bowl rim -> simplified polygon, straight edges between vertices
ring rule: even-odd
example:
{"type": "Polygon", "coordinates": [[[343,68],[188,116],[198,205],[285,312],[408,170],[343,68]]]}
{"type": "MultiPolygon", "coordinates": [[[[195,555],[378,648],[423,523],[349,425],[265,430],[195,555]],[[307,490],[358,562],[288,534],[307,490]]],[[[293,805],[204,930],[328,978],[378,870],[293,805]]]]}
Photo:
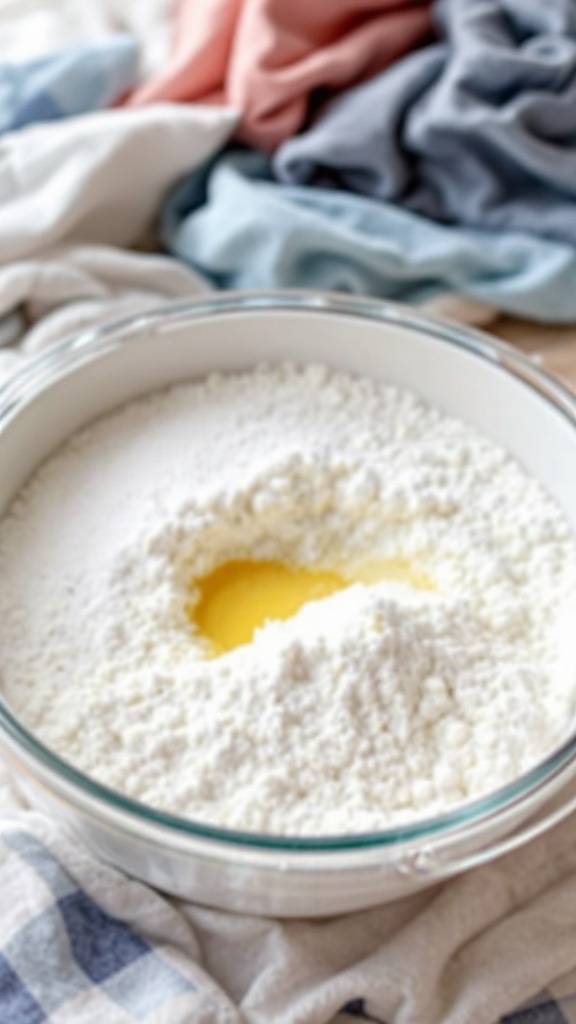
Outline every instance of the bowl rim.
{"type": "MultiPolygon", "coordinates": [[[[218,317],[232,313],[286,311],[342,315],[407,328],[452,345],[489,362],[541,396],[576,429],[576,396],[563,384],[509,344],[470,327],[450,323],[388,300],[304,290],[260,290],[209,294],[165,305],[78,331],[32,359],[0,386],[0,434],[27,404],[65,374],[72,373],[128,343],[138,345],[138,340],[189,321],[218,317]]],[[[565,780],[565,769],[576,766],[576,722],[567,738],[530,769],[503,786],[439,814],[415,819],[376,831],[321,836],[261,833],[217,826],[159,810],[112,789],[71,765],[32,734],[19,720],[0,695],[0,740],[8,738],[11,748],[23,752],[34,767],[46,769],[56,789],[84,807],[94,803],[105,815],[122,816],[123,825],[159,827],[164,834],[197,840],[206,840],[231,849],[253,848],[278,854],[334,854],[396,847],[429,839],[450,840],[469,828],[484,829],[516,810],[543,788],[556,790],[565,780]]]]}

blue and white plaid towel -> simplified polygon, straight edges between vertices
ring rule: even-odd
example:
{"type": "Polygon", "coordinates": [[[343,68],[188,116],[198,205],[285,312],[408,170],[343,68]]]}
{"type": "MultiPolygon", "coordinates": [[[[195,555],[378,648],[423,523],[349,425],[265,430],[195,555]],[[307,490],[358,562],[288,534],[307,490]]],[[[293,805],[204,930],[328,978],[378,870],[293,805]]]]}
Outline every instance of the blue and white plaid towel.
{"type": "Polygon", "coordinates": [[[237,1022],[240,1018],[198,965],[198,948],[190,929],[164,899],[110,871],[91,864],[85,857],[67,857],[64,864],[58,855],[58,841],[37,838],[38,821],[32,829],[11,825],[3,828],[0,853],[2,896],[0,959],[0,1024],[122,1024],[144,1021],[154,1024],[237,1022]]]}
{"type": "Polygon", "coordinates": [[[40,814],[20,809],[13,794],[0,827],[0,1024],[265,1024],[457,1024],[576,1024],[576,824],[569,822],[525,849],[430,892],[384,907],[328,921],[269,921],[215,911],[172,900],[102,864],[40,814]]]}

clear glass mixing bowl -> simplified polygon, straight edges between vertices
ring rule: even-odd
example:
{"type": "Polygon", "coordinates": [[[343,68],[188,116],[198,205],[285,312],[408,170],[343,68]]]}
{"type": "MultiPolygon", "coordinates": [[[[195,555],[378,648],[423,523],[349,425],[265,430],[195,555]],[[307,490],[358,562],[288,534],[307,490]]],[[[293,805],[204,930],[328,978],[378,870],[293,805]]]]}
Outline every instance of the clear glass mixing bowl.
{"type": "MultiPolygon", "coordinates": [[[[395,304],[326,294],[281,292],[215,295],[83,332],[34,360],[0,389],[0,509],[6,509],[15,493],[41,461],[81,426],[132,399],[175,382],[204,376],[208,372],[247,369],[263,361],[322,362],[347,371],[372,375],[409,388],[503,444],[549,489],[576,529],[576,401],[565,388],[516,351],[477,332],[428,319],[395,304]]],[[[35,738],[0,699],[0,751],[31,802],[59,820],[103,859],[155,886],[181,897],[239,911],[282,916],[332,915],[391,900],[514,848],[566,816],[576,805],[576,733],[573,723],[563,743],[534,768],[503,788],[442,815],[373,833],[309,838],[243,833],[182,819],[128,799],[75,770],[35,738]]]]}

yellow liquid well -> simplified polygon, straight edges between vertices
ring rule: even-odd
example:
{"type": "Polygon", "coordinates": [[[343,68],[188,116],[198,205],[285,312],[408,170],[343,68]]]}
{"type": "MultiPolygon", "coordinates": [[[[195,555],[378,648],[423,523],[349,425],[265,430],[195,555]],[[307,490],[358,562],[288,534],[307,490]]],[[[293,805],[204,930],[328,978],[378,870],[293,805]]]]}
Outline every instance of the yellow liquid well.
{"type": "Polygon", "coordinates": [[[356,582],[373,583],[385,580],[406,583],[418,589],[433,590],[433,583],[424,573],[415,571],[407,560],[400,558],[378,560],[337,571],[291,566],[278,561],[232,560],[222,564],[205,576],[192,582],[200,595],[194,606],[189,608],[189,615],[198,635],[208,642],[214,655],[222,654],[251,641],[256,630],[270,620],[283,620],[291,617],[308,601],[324,598],[356,582]]]}

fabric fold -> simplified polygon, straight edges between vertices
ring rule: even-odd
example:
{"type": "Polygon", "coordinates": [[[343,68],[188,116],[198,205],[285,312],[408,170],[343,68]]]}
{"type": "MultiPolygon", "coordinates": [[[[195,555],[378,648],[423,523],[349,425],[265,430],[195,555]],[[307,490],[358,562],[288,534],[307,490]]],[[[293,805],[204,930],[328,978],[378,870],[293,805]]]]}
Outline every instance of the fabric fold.
{"type": "Polygon", "coordinates": [[[454,292],[502,310],[544,322],[568,322],[576,317],[576,248],[519,232],[495,232],[444,226],[398,206],[333,189],[281,186],[273,182],[268,160],[256,151],[242,150],[227,152],[180,184],[165,204],[162,220],[162,234],[166,247],[221,288],[304,287],[372,295],[417,304],[436,302],[445,292],[454,292]]]}
{"type": "Polygon", "coordinates": [[[120,99],[137,81],[138,55],[136,43],[129,35],[110,36],[107,41],[63,50],[52,55],[23,63],[0,63],[0,133],[24,127],[28,124],[64,118],[108,107],[120,99]]]}
{"type": "Polygon", "coordinates": [[[104,1019],[122,1024],[143,1020],[153,1024],[187,1024],[192,1020],[201,1024],[242,1024],[240,1016],[224,992],[212,980],[199,964],[200,949],[193,929],[178,909],[161,895],[96,861],[39,814],[23,811],[4,817],[0,833],[0,917],[0,1010],[5,1020],[26,1022],[81,1021],[85,1024],[100,1024],[104,1019]],[[14,892],[25,888],[27,899],[14,900],[14,892]]]}
{"type": "Polygon", "coordinates": [[[163,256],[125,251],[107,246],[83,246],[63,245],[42,253],[40,258],[17,261],[0,267],[0,381],[25,364],[27,359],[79,330],[155,309],[168,302],[189,300],[209,289],[207,282],[180,262],[163,256]]]}
{"type": "Polygon", "coordinates": [[[229,108],[180,107],[161,105],[142,110],[117,110],[86,115],[7,134],[0,141],[0,263],[29,256],[61,241],[92,242],[123,246],[137,243],[154,219],[165,192],[190,170],[212,156],[232,133],[237,117],[229,108]]]}
{"type": "Polygon", "coordinates": [[[159,106],[146,110],[97,113],[10,133],[0,139],[0,379],[14,372],[28,356],[81,328],[118,317],[138,313],[172,300],[192,297],[209,284],[176,260],[143,252],[126,252],[120,246],[139,245],[152,230],[160,202],[168,188],[193,166],[200,165],[220,148],[237,122],[233,110],[159,106]]]}
{"type": "Polygon", "coordinates": [[[342,1024],[365,1020],[401,1024],[532,1024],[536,1020],[572,1020],[576,987],[576,941],[573,924],[576,907],[576,825],[573,817],[527,845],[491,863],[394,903],[327,920],[272,920],[214,910],[168,898],[96,860],[64,830],[39,813],[25,809],[4,771],[0,773],[0,796],[3,812],[0,833],[0,981],[3,1012],[12,1011],[11,1020],[82,1020],[83,1024],[97,1024],[105,1018],[125,1022],[224,1024],[342,1024]],[[27,900],[13,899],[25,885],[27,900]]]}
{"type": "Polygon", "coordinates": [[[439,0],[436,9],[440,42],[412,54],[372,80],[339,96],[306,132],[285,142],[276,155],[275,172],[281,181],[291,184],[331,184],[383,200],[396,201],[436,221],[504,231],[524,231],[576,245],[576,220],[573,215],[576,198],[576,6],[567,0],[439,0]]]}
{"type": "Polygon", "coordinates": [[[281,0],[181,0],[175,26],[175,43],[171,63],[162,74],[139,87],[129,101],[136,106],[162,100],[227,102],[243,111],[239,134],[243,140],[271,151],[305,123],[311,107],[353,83],[370,77],[427,38],[432,26],[428,0],[342,0],[336,5],[330,0],[293,0],[288,4],[281,0]]]}

